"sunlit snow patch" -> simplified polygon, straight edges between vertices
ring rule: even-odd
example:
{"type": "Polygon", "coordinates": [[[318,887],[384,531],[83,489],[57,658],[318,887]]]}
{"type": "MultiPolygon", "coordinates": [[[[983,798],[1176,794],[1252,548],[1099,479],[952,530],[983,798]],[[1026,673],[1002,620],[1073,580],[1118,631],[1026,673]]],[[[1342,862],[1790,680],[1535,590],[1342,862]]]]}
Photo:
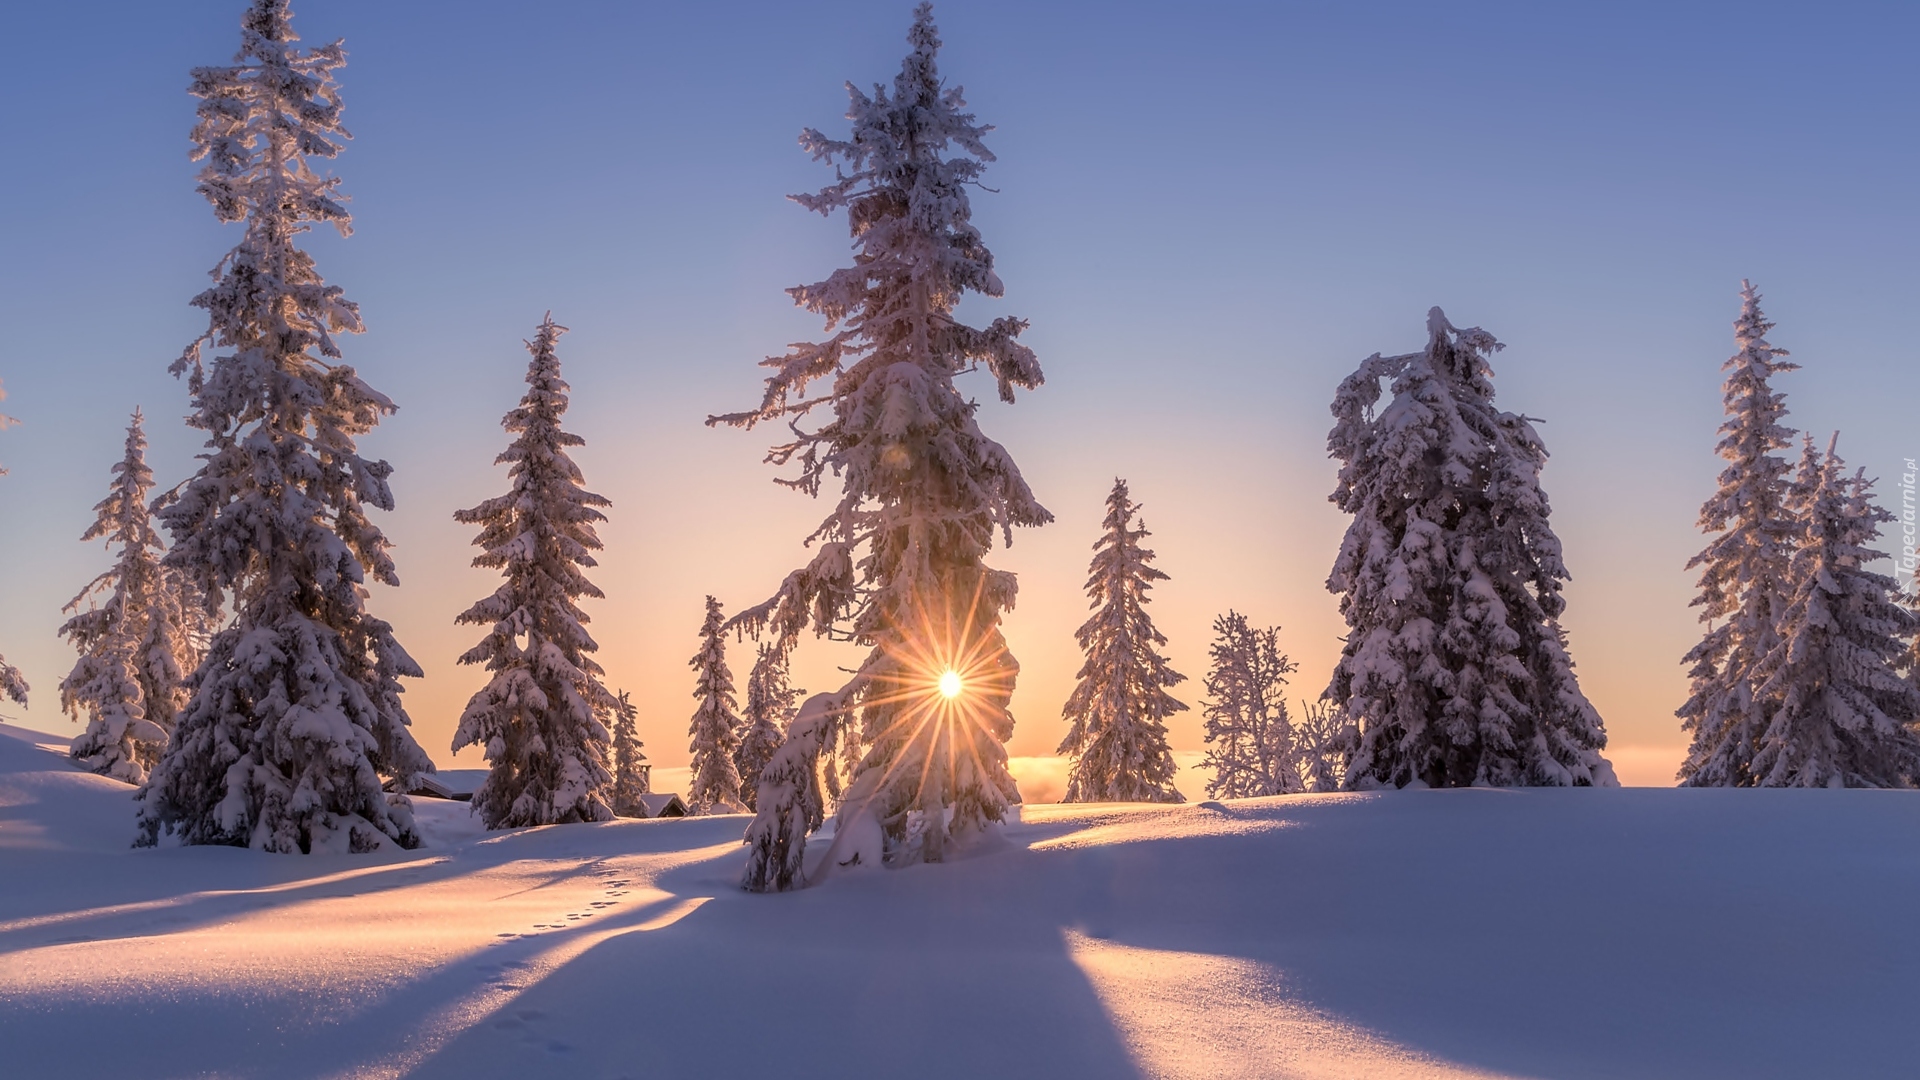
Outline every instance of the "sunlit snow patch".
{"type": "Polygon", "coordinates": [[[1341,1080],[1358,1076],[1381,1080],[1499,1080],[1503,1075],[1447,1064],[1285,997],[1278,976],[1263,965],[1241,958],[1139,948],[1098,940],[1070,930],[1064,934],[1069,956],[1084,971],[1143,1074],[1150,1080],[1341,1080]]]}
{"type": "Polygon", "coordinates": [[[1298,823],[1248,806],[1243,802],[1231,807],[1211,801],[1193,805],[1135,804],[1065,804],[1021,807],[1020,820],[1025,826],[1068,822],[1082,826],[1067,834],[1033,841],[1027,845],[1034,850],[1063,850],[1148,841],[1214,836],[1246,836],[1296,827],[1298,823]]]}

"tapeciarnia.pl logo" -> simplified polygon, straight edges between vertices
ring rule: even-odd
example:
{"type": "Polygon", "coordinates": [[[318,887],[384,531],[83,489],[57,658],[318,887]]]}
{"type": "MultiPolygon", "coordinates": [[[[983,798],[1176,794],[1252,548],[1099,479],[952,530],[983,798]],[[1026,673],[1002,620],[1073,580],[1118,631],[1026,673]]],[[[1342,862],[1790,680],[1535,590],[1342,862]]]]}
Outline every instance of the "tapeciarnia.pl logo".
{"type": "Polygon", "coordinates": [[[1917,591],[1914,582],[1916,567],[1916,476],[1920,471],[1915,458],[1904,459],[1904,466],[1901,476],[1901,511],[1899,517],[1901,532],[1901,544],[1900,555],[1896,562],[1896,578],[1904,578],[1907,593],[1911,594],[1917,591]]]}

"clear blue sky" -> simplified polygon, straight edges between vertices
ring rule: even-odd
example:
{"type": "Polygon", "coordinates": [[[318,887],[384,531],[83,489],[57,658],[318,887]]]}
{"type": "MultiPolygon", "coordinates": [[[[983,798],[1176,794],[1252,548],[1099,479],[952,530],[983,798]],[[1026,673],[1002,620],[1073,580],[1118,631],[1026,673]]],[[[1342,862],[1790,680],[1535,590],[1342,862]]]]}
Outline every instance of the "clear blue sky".
{"type": "MultiPolygon", "coordinates": [[[[1008,637],[1024,663],[1014,752],[1049,753],[1072,677],[1086,558],[1112,476],[1129,478],[1168,573],[1154,608],[1196,705],[1211,617],[1230,606],[1285,629],[1303,697],[1325,685],[1341,625],[1322,584],[1341,530],[1324,443],[1332,387],[1368,352],[1416,349],[1428,305],[1497,334],[1500,403],[1539,418],[1554,457],[1546,478],[1574,578],[1568,620],[1583,680],[1621,748],[1665,770],[1683,740],[1670,712],[1683,695],[1696,509],[1713,484],[1719,382],[1741,277],[1753,277],[1802,371],[1784,380],[1795,426],[1841,434],[1842,455],[1884,478],[1919,450],[1910,310],[1920,291],[1918,7],[1902,4],[1035,4],[941,2],[944,74],[965,87],[998,155],[975,215],[998,259],[1007,299],[967,310],[1028,316],[1049,384],[1011,409],[990,401],[981,415],[1061,520],[997,558],[1024,580],[1008,637]]],[[[345,37],[344,99],[355,140],[335,166],[354,202],[356,236],[313,241],[321,272],[361,304],[369,332],[344,344],[349,361],[402,408],[366,445],[395,464],[399,511],[386,517],[404,585],[373,598],[429,672],[409,695],[422,743],[444,762],[454,714],[480,677],[451,663],[473,635],[450,619],[491,587],[449,514],[500,489],[498,418],[519,396],[523,339],[547,309],[575,331],[562,342],[589,482],[615,501],[595,625],[613,681],[634,690],[655,761],[680,764],[700,598],[711,590],[735,608],[770,593],[819,511],[769,484],[758,434],[706,430],[700,419],[756,399],[757,359],[819,329],[781,293],[844,262],[846,231],[783,200],[826,179],[794,146],[801,126],[843,131],[844,81],[890,80],[903,51],[911,4],[304,3],[295,22],[309,44],[345,37]]],[[[193,191],[186,70],[232,56],[241,3],[11,4],[0,16],[0,326],[0,372],[19,426],[0,436],[0,649],[35,685],[31,725],[63,731],[55,687],[73,655],[53,634],[61,606],[106,560],[79,542],[133,406],[147,408],[156,472],[169,484],[188,474],[197,440],[178,423],[186,393],[164,367],[205,323],[186,303],[232,238],[193,191]]],[[[1174,727],[1181,748],[1198,748],[1197,709],[1174,727]]]]}

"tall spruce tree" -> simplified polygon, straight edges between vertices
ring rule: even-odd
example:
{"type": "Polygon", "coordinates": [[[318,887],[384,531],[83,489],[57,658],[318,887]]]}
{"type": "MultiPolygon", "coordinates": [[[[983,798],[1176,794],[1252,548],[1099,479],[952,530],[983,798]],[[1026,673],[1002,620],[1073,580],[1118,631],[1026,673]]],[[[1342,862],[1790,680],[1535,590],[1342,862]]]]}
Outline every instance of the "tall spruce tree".
{"type": "Polygon", "coordinates": [[[1716,492],[1703,504],[1698,522],[1703,531],[1719,534],[1686,566],[1700,569],[1699,592],[1693,603],[1710,629],[1682,661],[1690,666],[1691,696],[1676,712],[1691,735],[1691,747],[1678,776],[1687,786],[1751,786],[1758,782],[1752,762],[1771,720],[1767,703],[1757,692],[1754,665],[1778,645],[1778,624],[1788,602],[1790,559],[1798,527],[1790,510],[1790,462],[1776,453],[1790,445],[1794,430],[1784,425],[1784,395],[1771,389],[1773,375],[1799,369],[1765,338],[1774,325],[1763,314],[1757,289],[1743,280],[1741,314],[1734,324],[1737,352],[1723,364],[1725,420],[1716,452],[1727,461],[1716,492]]]}
{"type": "Polygon", "coordinates": [[[1149,530],[1133,522],[1138,511],[1123,480],[1117,479],[1108,499],[1103,535],[1096,543],[1086,588],[1094,613],[1075,633],[1086,658],[1063,712],[1071,727],[1056,752],[1073,757],[1064,802],[1103,801],[1181,802],[1185,799],[1172,784],[1176,769],[1167,740],[1166,718],[1188,708],[1165,690],[1185,679],[1158,650],[1168,642],[1145,611],[1153,581],[1167,580],[1167,574],[1151,565],[1155,554],[1141,545],[1149,530]]]}
{"type": "Polygon", "coordinates": [[[741,729],[734,758],[741,785],[742,800],[749,811],[757,811],[757,791],[759,778],[781,743],[795,713],[797,700],[805,692],[788,686],[788,656],[771,643],[762,643],[759,647],[755,664],[749,676],[741,729]]]}
{"type": "Polygon", "coordinates": [[[583,474],[567,452],[585,441],[560,427],[570,401],[555,343],[565,330],[547,315],[529,343],[528,392],[500,423],[515,438],[494,463],[509,465],[510,491],[454,515],[455,521],[480,527],[473,566],[499,569],[504,579],[496,591],[456,617],[459,624],[487,627],[487,635],[458,659],[461,664],[483,664],[492,678],[470,699],[459,721],[452,748],[480,745],[490,766],[488,776],[473,796],[473,807],[490,829],[607,820],[615,815],[606,801],[613,781],[606,766],[610,735],[601,718],[619,705],[601,681],[603,670],[591,656],[597,649],[578,601],[604,595],[584,574],[602,545],[594,529],[610,501],[582,488],[583,474]]]}
{"type": "Polygon", "coordinates": [[[1804,460],[1794,488],[1800,507],[1801,530],[1789,566],[1790,587],[1771,650],[1755,658],[1752,674],[1755,699],[1767,705],[1770,719],[1757,744],[1749,772],[1755,786],[1828,787],[1912,787],[1920,780],[1920,691],[1896,671],[1920,621],[1898,601],[1895,580],[1865,567],[1885,554],[1872,548],[1883,524],[1897,519],[1871,500],[1871,483],[1861,473],[1849,478],[1831,444],[1823,460],[1804,460]]]}
{"type": "Polygon", "coordinates": [[[332,160],[346,138],[334,72],[346,62],[340,42],[298,51],[286,0],[254,0],[242,18],[242,46],[233,66],[195,68],[189,91],[200,100],[193,136],[201,191],[221,222],[242,224],[243,238],[211,272],[215,283],[192,302],[209,313],[209,327],[171,367],[188,375],[193,402],[189,423],[209,434],[202,467],[160,515],[175,541],[166,563],[190,576],[211,607],[230,594],[233,619],[211,642],[190,684],[194,695],[142,793],[139,843],[153,844],[163,829],[188,843],[247,845],[274,852],[374,848],[387,839],[406,848],[418,843],[408,799],[383,793],[381,773],[408,789],[434,768],[410,735],[399,679],[422,674],[383,621],[367,613],[365,577],[398,585],[386,538],[367,517],[366,505],[391,510],[390,465],[360,456],[354,443],[395,406],[341,362],[334,334],[362,330],[358,307],[322,280],[296,240],[316,223],[351,233],[337,178],[317,175],[311,162],[332,160]],[[222,350],[206,361],[203,345],[222,350]]]}
{"type": "Polygon", "coordinates": [[[154,479],[144,460],[146,442],[138,409],[128,428],[122,460],[113,466],[110,494],[95,507],[96,519],[82,536],[83,541],[101,540],[120,549],[113,566],[90,582],[64,609],[75,614],[59,629],[81,653],[60,687],[62,708],[76,719],[87,719],[87,728],[72,742],[71,758],[92,771],[136,784],[143,784],[170,739],[177,714],[188,698],[183,679],[198,663],[195,629],[200,617],[181,572],[162,565],[165,547],[153,524],[148,498],[154,479]]]}
{"type": "Polygon", "coordinates": [[[980,433],[976,404],[956,388],[955,376],[985,366],[1004,401],[1043,382],[1037,358],[1016,339],[1026,322],[1006,316],[976,330],[951,314],[965,292],[1002,295],[992,256],[970,219],[969,192],[992,157],[958,87],[944,87],[934,62],[940,44],[929,5],[922,3],[907,36],[911,49],[890,91],[877,85],[871,95],[849,86],[851,135],[840,141],[810,129],[800,139],[807,153],[841,166],[835,183],[796,202],[824,214],[845,209],[857,254],[853,263],[823,281],[789,290],[797,303],[826,318],[831,337],[764,361],[773,371],[758,409],[708,420],[743,427],[784,418],[797,434],[769,454],[772,463],[798,462],[799,476],[779,481],[816,497],[830,476],[843,484],[835,508],[811,537],[820,548],[766,603],[741,613],[735,622],[757,633],[770,628],[783,651],[806,629],[865,645],[872,651],[835,699],[847,710],[827,717],[823,748],[855,713],[860,722],[849,738],[863,754],[836,812],[841,827],[859,818],[879,827],[889,863],[942,860],[952,840],[1000,820],[1019,794],[1005,762],[1013,722],[1007,707],[1018,666],[1006,649],[998,624],[1016,596],[1016,577],[984,565],[996,530],[1010,543],[1012,527],[1044,525],[1052,516],[1035,501],[1007,450],[980,433]],[[799,425],[818,408],[832,417],[811,430],[799,425]],[[959,681],[952,699],[938,689],[949,670],[959,681]],[[805,390],[818,381],[828,388],[810,399],[805,390]]]}
{"type": "Polygon", "coordinates": [[[626,817],[645,817],[646,813],[641,797],[650,791],[650,770],[637,733],[637,712],[625,690],[618,692],[612,711],[613,781],[611,804],[616,815],[626,817]]]}
{"type": "Polygon", "coordinates": [[[1217,798],[1245,798],[1297,793],[1305,790],[1286,699],[1287,677],[1297,667],[1277,646],[1278,627],[1258,628],[1250,626],[1245,616],[1231,610],[1214,621],[1215,640],[1210,649],[1212,663],[1205,686],[1209,701],[1203,705],[1208,752],[1201,765],[1212,769],[1215,777],[1207,783],[1207,795],[1217,798]]]}
{"type": "Polygon", "coordinates": [[[736,712],[735,688],[725,658],[725,622],[719,601],[709,594],[700,634],[701,647],[688,663],[696,673],[694,696],[699,703],[690,723],[691,778],[687,805],[696,813],[733,810],[743,807],[740,775],[734,758],[740,744],[740,720],[736,712]]]}
{"type": "Polygon", "coordinates": [[[1358,728],[1346,786],[1596,785],[1617,783],[1601,752],[1606,740],[1602,721],[1579,689],[1558,620],[1563,610],[1562,584],[1568,577],[1538,477],[1548,454],[1528,418],[1495,409],[1488,356],[1502,346],[1482,329],[1456,329],[1437,307],[1428,316],[1429,343],[1420,353],[1367,359],[1338,389],[1328,449],[1342,464],[1332,502],[1353,516],[1329,580],[1350,631],[1325,698],[1358,728]],[[1375,414],[1385,381],[1392,399],[1375,414]]]}

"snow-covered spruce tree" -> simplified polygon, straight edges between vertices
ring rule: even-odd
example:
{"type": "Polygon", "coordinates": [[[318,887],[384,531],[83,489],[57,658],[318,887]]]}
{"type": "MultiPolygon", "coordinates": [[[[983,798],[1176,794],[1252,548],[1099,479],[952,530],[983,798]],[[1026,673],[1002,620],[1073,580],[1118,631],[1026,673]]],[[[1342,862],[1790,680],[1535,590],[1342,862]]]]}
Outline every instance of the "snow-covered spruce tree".
{"type": "Polygon", "coordinates": [[[826,732],[839,725],[838,716],[844,711],[836,695],[814,695],[802,705],[787,734],[756,782],[756,815],[743,838],[750,853],[741,883],[745,890],[763,893],[789,890],[805,886],[803,862],[806,836],[823,824],[825,804],[820,782],[822,753],[826,748],[826,732]]]}
{"type": "Polygon", "coordinates": [[[687,804],[694,813],[727,812],[743,807],[740,775],[735,760],[741,733],[732,677],[725,660],[725,622],[719,601],[711,595],[706,597],[706,612],[700,632],[701,647],[689,663],[696,673],[694,696],[699,703],[690,723],[690,782],[687,804]]]}
{"type": "Polygon", "coordinates": [[[0,693],[22,706],[27,705],[30,687],[18,669],[6,663],[3,656],[0,656],[0,693]]]}
{"type": "Polygon", "coordinates": [[[1317,793],[1335,792],[1342,789],[1350,760],[1357,741],[1357,733],[1342,711],[1324,700],[1302,703],[1302,721],[1293,734],[1299,762],[1298,771],[1307,790],[1317,793]]]}
{"type": "Polygon", "coordinates": [[[1002,294],[992,257],[970,219],[969,191],[992,158],[958,88],[944,87],[934,64],[940,43],[928,4],[919,5],[908,39],[912,47],[891,87],[867,94],[849,86],[852,133],[841,141],[808,129],[800,142],[815,158],[839,162],[840,177],[821,191],[794,200],[822,214],[845,208],[856,251],[853,264],[821,282],[789,290],[797,303],[826,318],[832,336],[765,361],[773,371],[758,409],[708,420],[747,428],[763,421],[786,420],[797,434],[769,454],[770,463],[799,462],[799,476],[779,482],[816,496],[831,475],[843,484],[834,509],[812,536],[820,550],[768,602],[737,615],[736,623],[757,633],[770,628],[784,650],[806,629],[871,647],[867,658],[840,693],[847,711],[828,715],[829,727],[859,717],[855,740],[864,752],[838,808],[839,829],[859,818],[878,826],[889,863],[942,860],[951,841],[1001,819],[1018,796],[1003,749],[1013,724],[1007,707],[1018,666],[1006,650],[998,624],[1017,593],[1015,576],[983,563],[997,530],[1010,543],[1012,526],[1040,526],[1052,517],[1033,497],[1008,452],[979,431],[976,403],[959,393],[955,376],[985,366],[1004,401],[1043,382],[1038,361],[1017,339],[1025,321],[1003,317],[980,330],[951,315],[964,293],[1002,294]],[[948,670],[960,679],[950,700],[937,689],[948,670]],[[812,430],[799,425],[819,408],[832,417],[812,430]],[[818,381],[827,390],[809,399],[805,390],[818,381]]]}
{"type": "Polygon", "coordinates": [[[1755,659],[1752,674],[1755,699],[1768,704],[1769,724],[1760,737],[1748,771],[1755,787],[1910,787],[1920,780],[1920,692],[1895,670],[1920,622],[1897,600],[1894,579],[1865,567],[1885,554],[1871,548],[1883,524],[1896,518],[1871,501],[1871,483],[1862,474],[1848,477],[1831,445],[1823,461],[1804,464],[1795,489],[1803,495],[1802,529],[1789,568],[1790,588],[1772,648],[1755,659]]]}
{"type": "Polygon", "coordinates": [[[1752,667],[1777,644],[1777,626],[1787,602],[1790,559],[1797,527],[1790,507],[1789,462],[1776,452],[1788,447],[1795,432],[1784,425],[1784,395],[1771,389],[1770,378],[1798,368],[1764,337],[1774,326],[1761,311],[1757,289],[1742,281],[1742,312],[1734,324],[1737,352],[1723,364],[1725,420],[1716,452],[1727,461],[1716,492],[1702,505],[1699,523],[1703,531],[1719,534],[1686,566],[1700,569],[1699,592],[1693,603],[1710,629],[1682,661],[1690,666],[1691,695],[1676,713],[1691,734],[1691,747],[1678,776],[1687,786],[1753,786],[1752,761],[1771,720],[1766,702],[1759,697],[1752,667]]]}
{"type": "Polygon", "coordinates": [[[161,565],[166,548],[154,527],[148,497],[154,479],[144,460],[146,442],[138,409],[128,429],[123,459],[112,467],[110,495],[96,506],[96,520],[82,535],[82,541],[101,540],[120,549],[114,565],[87,585],[64,609],[75,614],[59,629],[81,653],[60,687],[62,708],[77,720],[87,719],[87,728],[72,742],[71,757],[90,770],[135,784],[143,784],[170,738],[178,711],[188,701],[183,679],[199,663],[194,632],[199,614],[188,604],[189,591],[179,571],[161,565]]]}
{"type": "Polygon", "coordinates": [[[787,655],[771,643],[763,643],[758,650],[756,662],[749,676],[741,732],[734,755],[743,800],[748,810],[757,810],[757,788],[760,775],[777,750],[794,715],[797,700],[805,691],[789,688],[787,655]]]}
{"type": "Polygon", "coordinates": [[[1231,610],[1213,623],[1216,637],[1210,649],[1212,664],[1204,686],[1210,700],[1203,705],[1208,753],[1201,764],[1212,769],[1215,777],[1206,784],[1210,798],[1244,798],[1296,793],[1305,790],[1285,695],[1288,675],[1297,667],[1277,646],[1278,627],[1255,628],[1240,614],[1231,610]]]}
{"type": "Polygon", "coordinates": [[[357,307],[321,279],[296,239],[317,222],[351,233],[336,179],[315,174],[309,162],[333,158],[346,138],[334,73],[346,60],[339,43],[297,51],[286,0],[254,0],[243,17],[241,50],[234,66],[195,69],[190,89],[201,101],[193,134],[196,158],[207,160],[198,185],[221,221],[243,225],[244,236],[213,270],[214,284],[192,301],[209,313],[209,328],[172,366],[176,375],[189,372],[193,402],[189,423],[209,433],[202,466],[160,515],[175,540],[166,563],[190,576],[211,607],[231,596],[232,622],[210,641],[171,743],[143,789],[139,843],[153,845],[162,829],[192,843],[247,845],[270,851],[367,850],[386,838],[406,848],[417,844],[410,802],[382,791],[383,772],[406,789],[434,768],[409,733],[399,679],[421,674],[385,623],[366,612],[364,577],[398,584],[385,537],[366,515],[365,505],[391,510],[390,465],[359,456],[354,442],[395,407],[339,360],[334,334],[362,329],[357,307]],[[206,362],[201,346],[223,350],[206,362]]]}
{"type": "Polygon", "coordinates": [[[602,546],[594,528],[610,501],[581,487],[583,476],[567,451],[585,441],[560,427],[570,399],[555,346],[564,329],[547,315],[529,343],[528,392],[500,423],[515,438],[494,462],[509,465],[510,491],[454,515],[455,521],[480,527],[473,566],[499,569],[504,579],[496,591],[456,617],[459,624],[488,627],[487,635],[458,659],[461,664],[484,664],[491,680],[470,699],[457,725],[452,750],[478,744],[489,763],[489,775],[473,796],[473,807],[489,829],[607,820],[615,814],[606,801],[613,778],[606,769],[610,735],[601,718],[619,705],[600,680],[604,670],[590,656],[597,650],[578,600],[604,596],[584,573],[602,546]]]}
{"type": "Polygon", "coordinates": [[[1157,650],[1168,641],[1155,627],[1145,609],[1152,583],[1168,576],[1151,565],[1155,554],[1141,545],[1149,530],[1134,523],[1138,507],[1132,502],[1125,481],[1117,479],[1107,499],[1107,513],[1085,586],[1094,613],[1075,633],[1085,657],[1076,686],[1062,710],[1071,727],[1056,752],[1073,757],[1064,802],[1105,801],[1184,802],[1172,783],[1176,768],[1167,742],[1166,717],[1188,708],[1165,689],[1186,679],[1157,650]]]}
{"type": "Polygon", "coordinates": [[[640,797],[650,791],[650,769],[643,751],[644,744],[637,736],[637,712],[626,691],[619,691],[612,709],[613,784],[610,805],[618,817],[645,817],[645,809],[640,797]]]}
{"type": "Polygon", "coordinates": [[[1495,409],[1488,356],[1502,346],[1482,329],[1456,329],[1436,307],[1428,315],[1429,345],[1419,353],[1367,359],[1338,389],[1328,449],[1342,464],[1332,502],[1353,516],[1329,580],[1350,630],[1325,698],[1358,728],[1346,786],[1613,785],[1603,724],[1578,687],[1559,622],[1566,573],[1539,476],[1548,454],[1528,418],[1495,409]],[[1391,400],[1375,413],[1384,382],[1390,384],[1391,400]]]}

